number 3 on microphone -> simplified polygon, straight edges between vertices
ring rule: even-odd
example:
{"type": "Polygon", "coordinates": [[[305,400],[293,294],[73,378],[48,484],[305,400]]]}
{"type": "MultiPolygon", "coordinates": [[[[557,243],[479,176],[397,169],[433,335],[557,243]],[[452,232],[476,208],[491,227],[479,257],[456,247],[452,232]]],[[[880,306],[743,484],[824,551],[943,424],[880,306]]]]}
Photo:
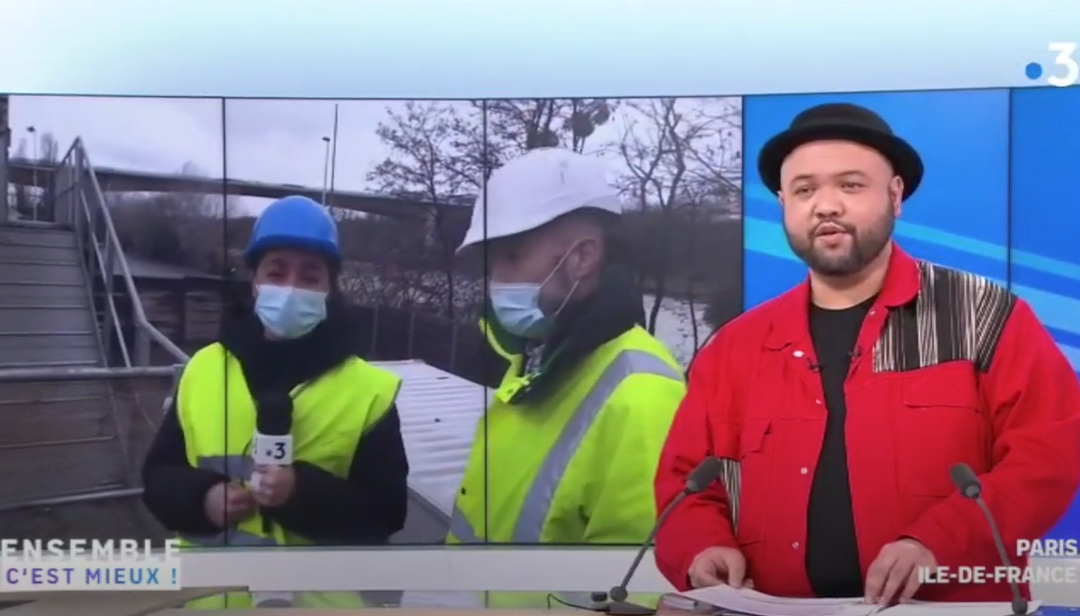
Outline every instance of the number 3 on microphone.
{"type": "Polygon", "coordinates": [[[271,452],[271,457],[275,460],[280,461],[285,459],[287,455],[287,451],[286,446],[284,442],[279,441],[273,444],[273,448],[271,452]]]}
{"type": "Polygon", "coordinates": [[[1056,53],[1055,64],[1064,70],[1064,75],[1049,75],[1047,78],[1047,83],[1056,87],[1067,87],[1076,84],[1080,79],[1080,68],[1076,55],[1078,45],[1074,42],[1056,42],[1048,44],[1049,50],[1056,53]]]}

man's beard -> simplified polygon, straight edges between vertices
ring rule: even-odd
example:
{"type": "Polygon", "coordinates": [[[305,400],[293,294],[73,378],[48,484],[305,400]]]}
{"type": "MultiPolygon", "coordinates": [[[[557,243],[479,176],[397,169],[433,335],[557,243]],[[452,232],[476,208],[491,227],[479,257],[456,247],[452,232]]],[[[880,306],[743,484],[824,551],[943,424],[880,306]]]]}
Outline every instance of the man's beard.
{"type": "Polygon", "coordinates": [[[816,248],[816,234],[819,224],[811,230],[804,241],[797,242],[791,233],[785,230],[789,245],[795,254],[813,271],[824,276],[841,277],[857,273],[865,267],[883,251],[890,241],[895,224],[895,217],[888,213],[868,228],[861,231],[849,225],[834,220],[825,222],[841,226],[851,239],[849,250],[841,253],[831,253],[816,248]]]}

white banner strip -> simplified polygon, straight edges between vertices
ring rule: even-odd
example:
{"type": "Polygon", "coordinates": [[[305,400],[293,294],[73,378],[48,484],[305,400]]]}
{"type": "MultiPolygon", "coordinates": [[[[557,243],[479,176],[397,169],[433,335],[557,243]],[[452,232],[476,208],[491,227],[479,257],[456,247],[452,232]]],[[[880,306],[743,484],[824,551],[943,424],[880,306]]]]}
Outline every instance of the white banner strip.
{"type": "MultiPolygon", "coordinates": [[[[557,591],[580,592],[606,591],[619,581],[634,557],[635,550],[627,548],[490,547],[482,548],[463,547],[445,548],[398,547],[391,549],[277,548],[247,549],[236,548],[186,551],[181,554],[181,583],[184,588],[246,587],[254,591],[358,591],[363,590],[440,591],[557,591]]],[[[647,555],[630,586],[631,591],[649,593],[671,592],[672,588],[657,570],[653,557],[647,555]]],[[[1080,606],[1080,588],[1051,584],[1033,585],[1034,596],[1051,605],[1080,606]]],[[[1032,567],[1072,567],[1080,571],[1080,559],[1062,558],[1034,558],[1032,567]]]]}

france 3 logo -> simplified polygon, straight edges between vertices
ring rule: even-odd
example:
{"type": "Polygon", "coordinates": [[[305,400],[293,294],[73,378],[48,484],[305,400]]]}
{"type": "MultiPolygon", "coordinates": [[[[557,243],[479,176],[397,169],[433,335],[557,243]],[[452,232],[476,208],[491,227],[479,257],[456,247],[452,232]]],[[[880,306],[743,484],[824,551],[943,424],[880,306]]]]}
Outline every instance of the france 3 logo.
{"type": "Polygon", "coordinates": [[[1048,51],[1055,55],[1050,67],[1046,68],[1038,62],[1031,62],[1025,66],[1025,73],[1028,79],[1034,81],[1041,80],[1045,75],[1045,84],[1056,87],[1067,87],[1072,86],[1080,82],[1080,64],[1078,64],[1078,44],[1074,42],[1053,42],[1048,44],[1048,51]]]}

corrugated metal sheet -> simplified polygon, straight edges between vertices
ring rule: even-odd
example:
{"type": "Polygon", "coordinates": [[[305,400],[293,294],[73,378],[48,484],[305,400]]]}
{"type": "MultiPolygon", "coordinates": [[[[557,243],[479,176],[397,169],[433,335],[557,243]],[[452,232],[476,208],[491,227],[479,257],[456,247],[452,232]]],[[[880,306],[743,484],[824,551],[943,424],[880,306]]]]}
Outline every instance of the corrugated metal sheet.
{"type": "Polygon", "coordinates": [[[477,424],[483,414],[491,390],[416,360],[401,361],[373,363],[398,374],[404,381],[398,397],[397,406],[401,417],[403,438],[410,464],[409,488],[449,517],[462,478],[477,424]]]}

